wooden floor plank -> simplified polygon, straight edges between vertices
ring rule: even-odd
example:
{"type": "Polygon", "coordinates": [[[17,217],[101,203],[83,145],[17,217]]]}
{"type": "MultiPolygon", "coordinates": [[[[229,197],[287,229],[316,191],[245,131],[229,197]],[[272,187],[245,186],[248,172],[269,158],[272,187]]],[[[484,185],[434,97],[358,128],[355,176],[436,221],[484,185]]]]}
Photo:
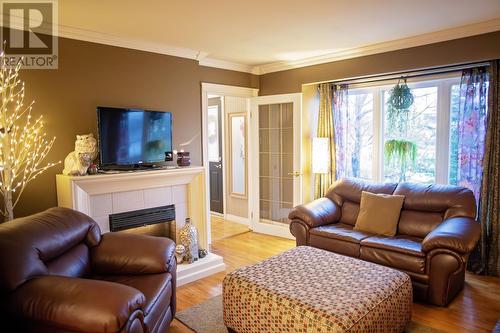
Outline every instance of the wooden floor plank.
{"type": "Polygon", "coordinates": [[[248,227],[242,224],[226,220],[219,216],[212,213],[211,218],[211,234],[212,242],[222,239],[234,236],[243,233],[251,231],[248,227]]]}

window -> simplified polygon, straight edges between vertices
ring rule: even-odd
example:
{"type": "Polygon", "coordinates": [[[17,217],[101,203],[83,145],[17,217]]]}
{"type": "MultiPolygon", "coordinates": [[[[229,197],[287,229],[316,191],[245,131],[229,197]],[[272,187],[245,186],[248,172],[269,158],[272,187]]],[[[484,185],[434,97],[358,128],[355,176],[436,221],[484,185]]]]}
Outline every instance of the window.
{"type": "Polygon", "coordinates": [[[449,183],[456,185],[458,182],[457,178],[458,164],[458,140],[459,135],[458,131],[459,111],[459,107],[460,85],[456,84],[451,87],[451,92],[450,101],[451,105],[450,110],[450,146],[449,183]]]}
{"type": "Polygon", "coordinates": [[[408,80],[408,86],[414,95],[414,101],[410,109],[408,126],[404,130],[404,138],[415,145],[415,158],[405,163],[399,163],[386,154],[386,141],[397,141],[402,133],[391,127],[388,117],[387,102],[391,90],[397,82],[390,82],[374,87],[350,86],[348,92],[347,149],[347,176],[377,181],[393,182],[406,181],[429,183],[456,183],[456,175],[457,163],[453,156],[457,151],[457,134],[455,130],[457,121],[460,74],[440,78],[436,77],[416,80],[408,80]]]}
{"type": "Polygon", "coordinates": [[[347,155],[346,167],[347,176],[365,179],[372,179],[373,162],[372,158],[373,154],[373,98],[373,93],[361,90],[349,92],[348,99],[348,108],[346,125],[347,137],[347,155]]]}

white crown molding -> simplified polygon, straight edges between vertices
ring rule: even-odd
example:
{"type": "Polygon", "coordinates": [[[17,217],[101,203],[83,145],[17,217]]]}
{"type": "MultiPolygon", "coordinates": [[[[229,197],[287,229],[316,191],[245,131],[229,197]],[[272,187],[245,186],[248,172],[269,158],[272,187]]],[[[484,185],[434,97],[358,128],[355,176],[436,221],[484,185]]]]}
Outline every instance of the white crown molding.
{"type": "Polygon", "coordinates": [[[196,50],[172,46],[159,43],[148,42],[130,38],[125,38],[104,33],[66,26],[59,25],[58,32],[58,36],[60,37],[79,40],[96,43],[133,49],[155,53],[179,57],[197,60],[200,57],[206,56],[206,53],[196,50]]]}
{"type": "Polygon", "coordinates": [[[199,59],[199,64],[202,66],[212,67],[217,68],[230,70],[250,73],[253,74],[258,75],[260,74],[258,66],[254,66],[236,63],[222,60],[215,59],[208,57],[199,59]]]}
{"type": "Polygon", "coordinates": [[[386,42],[369,45],[357,48],[347,49],[336,52],[314,57],[292,61],[284,61],[271,63],[258,66],[258,73],[263,74],[320,64],[342,60],[381,53],[387,52],[419,46],[472,36],[491,32],[500,31],[500,18],[491,20],[469,25],[434,32],[410,37],[386,42]]]}

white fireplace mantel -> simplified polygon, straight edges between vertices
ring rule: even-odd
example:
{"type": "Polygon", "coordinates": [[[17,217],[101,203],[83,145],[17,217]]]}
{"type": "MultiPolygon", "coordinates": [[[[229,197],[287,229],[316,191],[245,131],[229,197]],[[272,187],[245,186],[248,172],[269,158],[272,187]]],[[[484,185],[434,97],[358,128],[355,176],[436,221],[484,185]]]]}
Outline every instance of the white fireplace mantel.
{"type": "MultiPolygon", "coordinates": [[[[127,172],[81,176],[56,175],[58,206],[71,208],[86,214],[93,218],[99,225],[102,233],[109,232],[109,214],[118,213],[173,204],[175,205],[176,221],[177,228],[183,227],[186,216],[191,218],[198,231],[200,248],[208,249],[208,214],[205,185],[205,168],[196,166],[182,168],[127,172]]],[[[201,266],[198,273],[193,265],[179,265],[178,274],[178,285],[189,282],[225,269],[222,258],[210,253],[206,260],[202,259],[197,266],[201,266]],[[182,273],[186,271],[186,276],[182,273]]]]}

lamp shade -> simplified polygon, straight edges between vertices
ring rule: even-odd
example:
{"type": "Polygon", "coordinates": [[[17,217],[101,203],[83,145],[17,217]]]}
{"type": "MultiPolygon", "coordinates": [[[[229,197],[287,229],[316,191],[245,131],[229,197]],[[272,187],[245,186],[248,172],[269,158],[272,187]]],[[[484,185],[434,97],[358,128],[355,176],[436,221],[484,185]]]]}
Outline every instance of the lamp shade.
{"type": "Polygon", "coordinates": [[[330,148],[329,146],[330,142],[329,138],[324,138],[314,137],[312,141],[312,173],[319,174],[324,174],[329,172],[330,168],[330,148]]]}

